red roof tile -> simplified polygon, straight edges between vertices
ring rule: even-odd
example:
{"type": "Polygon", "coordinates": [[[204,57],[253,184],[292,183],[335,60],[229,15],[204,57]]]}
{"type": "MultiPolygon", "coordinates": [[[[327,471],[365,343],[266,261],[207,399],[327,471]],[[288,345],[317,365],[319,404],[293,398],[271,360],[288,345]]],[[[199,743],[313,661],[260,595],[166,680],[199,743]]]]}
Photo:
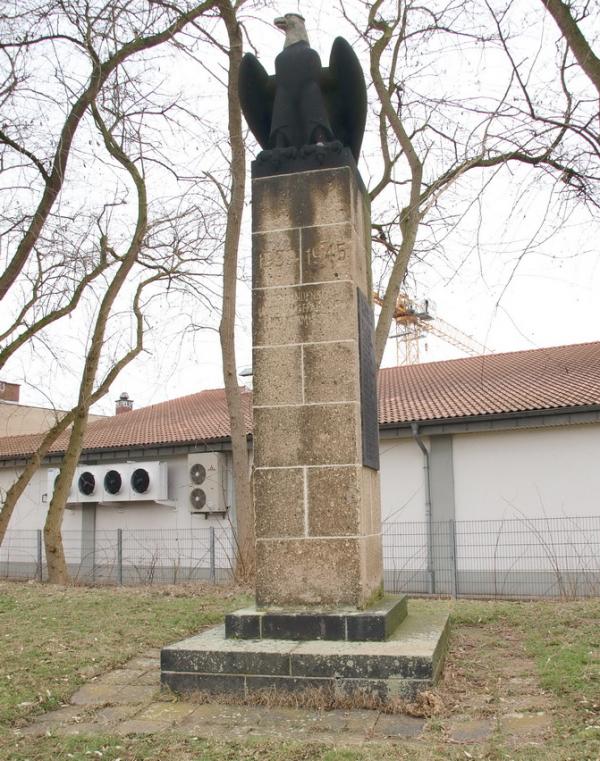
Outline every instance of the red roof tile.
{"type": "Polygon", "coordinates": [[[443,420],[484,415],[600,405],[600,342],[482,356],[454,360],[382,369],[379,375],[379,424],[394,424],[413,421],[443,420]]]}
{"type": "MultiPolygon", "coordinates": [[[[229,437],[230,429],[224,390],[214,389],[204,391],[106,418],[90,424],[84,438],[84,450],[116,449],[207,441],[229,437]]],[[[0,458],[17,457],[31,453],[44,436],[38,434],[0,438],[0,458]]],[[[251,392],[243,392],[242,397],[247,432],[251,433],[251,392]]],[[[64,433],[51,448],[51,452],[63,452],[69,437],[64,433]]]]}
{"type": "MultiPolygon", "coordinates": [[[[600,342],[590,343],[381,369],[379,376],[379,423],[388,425],[489,415],[593,406],[600,406],[600,342]]],[[[97,421],[89,425],[84,444],[86,450],[109,449],[203,442],[229,437],[229,424],[223,388],[201,392],[97,421]]],[[[31,453],[42,435],[26,435],[0,439],[0,458],[18,457],[31,453]]],[[[247,391],[243,396],[247,432],[251,432],[251,394],[247,391]]],[[[63,451],[66,443],[65,435],[52,448],[53,453],[63,451]]]]}

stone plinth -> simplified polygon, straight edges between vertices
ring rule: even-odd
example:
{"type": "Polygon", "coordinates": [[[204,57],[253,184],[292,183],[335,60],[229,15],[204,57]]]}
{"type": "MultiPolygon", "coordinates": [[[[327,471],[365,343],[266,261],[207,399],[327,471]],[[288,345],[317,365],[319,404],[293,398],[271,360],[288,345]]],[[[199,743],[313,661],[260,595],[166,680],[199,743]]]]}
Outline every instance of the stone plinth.
{"type": "Polygon", "coordinates": [[[184,693],[198,691],[213,694],[237,695],[242,699],[263,690],[300,691],[308,689],[324,689],[339,697],[358,693],[372,695],[385,700],[394,696],[412,698],[419,692],[432,686],[441,672],[446,649],[448,629],[448,612],[439,608],[414,615],[410,613],[386,641],[365,642],[333,641],[322,640],[298,641],[279,639],[225,639],[223,626],[216,627],[163,649],[161,655],[161,682],[175,691],[184,693]]]}
{"type": "Polygon", "coordinates": [[[253,179],[254,492],[257,544],[256,606],[364,606],[381,591],[382,564],[378,464],[377,415],[368,257],[369,218],[366,201],[355,167],[347,166],[253,179]]]}
{"type": "Polygon", "coordinates": [[[308,609],[241,609],[225,616],[225,638],[254,639],[270,638],[275,639],[308,640],[384,641],[390,637],[407,615],[407,598],[403,596],[388,596],[363,610],[350,609],[323,610],[314,608],[308,609]]]}

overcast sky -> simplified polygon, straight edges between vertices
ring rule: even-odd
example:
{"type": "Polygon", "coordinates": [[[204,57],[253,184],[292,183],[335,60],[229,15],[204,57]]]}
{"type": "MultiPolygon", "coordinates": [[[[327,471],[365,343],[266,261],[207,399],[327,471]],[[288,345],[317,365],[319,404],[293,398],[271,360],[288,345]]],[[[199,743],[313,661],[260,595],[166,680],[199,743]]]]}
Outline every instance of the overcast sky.
{"type": "MultiPolygon", "coordinates": [[[[407,282],[408,293],[416,299],[428,299],[434,306],[433,313],[496,352],[530,349],[600,339],[600,281],[599,254],[600,223],[583,210],[573,210],[558,230],[545,240],[540,238],[533,252],[525,253],[558,189],[551,183],[542,181],[532,185],[532,172],[517,170],[498,179],[480,206],[474,207],[455,231],[446,238],[444,257],[428,256],[424,262],[413,261],[407,282]]],[[[106,399],[94,411],[112,414],[115,398],[124,390],[133,398],[136,408],[204,389],[222,386],[220,354],[217,332],[208,328],[175,347],[157,314],[150,353],[126,368],[106,399]]],[[[251,365],[249,232],[247,214],[240,266],[242,278],[239,294],[237,336],[238,367],[251,365]]],[[[326,63],[333,36],[340,33],[340,24],[330,12],[330,3],[300,3],[312,43],[326,63]]],[[[260,58],[269,72],[273,71],[272,59],[282,44],[283,36],[268,23],[275,14],[266,10],[262,19],[248,23],[255,40],[260,40],[260,58]]],[[[430,335],[420,342],[421,361],[432,361],[465,356],[460,350],[430,335]]],[[[44,395],[35,390],[39,379],[30,369],[22,389],[22,402],[47,405],[44,395]]],[[[497,71],[486,63],[476,73],[482,90],[497,78],[497,71]]],[[[52,401],[59,407],[72,402],[67,388],[55,388],[52,401]]],[[[199,76],[192,62],[181,75],[193,86],[198,86],[199,76]]],[[[25,373],[16,362],[5,379],[23,383],[25,373]]],[[[396,363],[395,343],[391,340],[383,364],[388,366],[396,363]]],[[[279,8],[279,12],[299,9],[295,2],[279,8]]],[[[370,174],[364,160],[360,167],[364,177],[370,174]]],[[[376,149],[367,139],[367,152],[376,149]]],[[[257,146],[252,142],[249,147],[252,152],[257,146]]]]}

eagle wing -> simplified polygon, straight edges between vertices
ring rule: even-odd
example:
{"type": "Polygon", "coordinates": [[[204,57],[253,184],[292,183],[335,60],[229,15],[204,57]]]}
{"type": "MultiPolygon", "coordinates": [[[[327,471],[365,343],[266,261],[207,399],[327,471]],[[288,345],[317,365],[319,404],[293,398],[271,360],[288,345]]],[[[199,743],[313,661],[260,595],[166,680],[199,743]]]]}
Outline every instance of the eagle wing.
{"type": "Polygon", "coordinates": [[[328,69],[323,69],[322,86],[328,105],[332,129],[336,138],[351,149],[354,159],[358,161],[366,123],[367,107],[367,94],[364,76],[359,60],[349,43],[343,37],[338,37],[333,41],[328,69]]]}
{"type": "Polygon", "coordinates": [[[243,56],[240,66],[238,85],[238,90],[242,111],[250,129],[263,149],[267,148],[269,144],[275,87],[275,77],[269,76],[264,68],[254,55],[248,53],[243,56]]]}

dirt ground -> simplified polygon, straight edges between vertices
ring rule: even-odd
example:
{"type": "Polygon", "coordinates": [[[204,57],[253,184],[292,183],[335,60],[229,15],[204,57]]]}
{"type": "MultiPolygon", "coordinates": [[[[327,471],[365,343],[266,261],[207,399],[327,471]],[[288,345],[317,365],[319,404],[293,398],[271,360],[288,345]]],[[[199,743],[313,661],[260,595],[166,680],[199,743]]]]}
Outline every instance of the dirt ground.
{"type": "Polygon", "coordinates": [[[560,709],[556,698],[540,689],[533,660],[526,653],[523,635],[510,625],[491,623],[482,626],[461,625],[452,635],[443,678],[436,688],[426,693],[402,715],[389,715],[366,710],[334,711],[268,706],[200,705],[192,700],[174,700],[172,695],[158,690],[159,674],[158,650],[150,651],[132,660],[122,668],[102,675],[87,683],[74,694],[69,705],[40,717],[19,731],[28,736],[113,734],[119,736],[135,734],[151,735],[170,731],[187,735],[244,740],[249,738],[280,739],[339,744],[354,747],[372,743],[403,743],[403,752],[429,741],[443,747],[464,748],[464,758],[488,758],[489,747],[499,743],[505,748],[543,747],[555,734],[554,717],[560,709]]]}
{"type": "Polygon", "coordinates": [[[494,623],[480,627],[460,626],[460,636],[452,636],[443,678],[430,697],[433,720],[437,720],[444,735],[451,742],[470,743],[488,739],[496,732],[501,732],[508,744],[543,743],[553,732],[553,716],[561,711],[557,698],[540,687],[534,660],[527,654],[523,636],[511,626],[494,623]]]}

